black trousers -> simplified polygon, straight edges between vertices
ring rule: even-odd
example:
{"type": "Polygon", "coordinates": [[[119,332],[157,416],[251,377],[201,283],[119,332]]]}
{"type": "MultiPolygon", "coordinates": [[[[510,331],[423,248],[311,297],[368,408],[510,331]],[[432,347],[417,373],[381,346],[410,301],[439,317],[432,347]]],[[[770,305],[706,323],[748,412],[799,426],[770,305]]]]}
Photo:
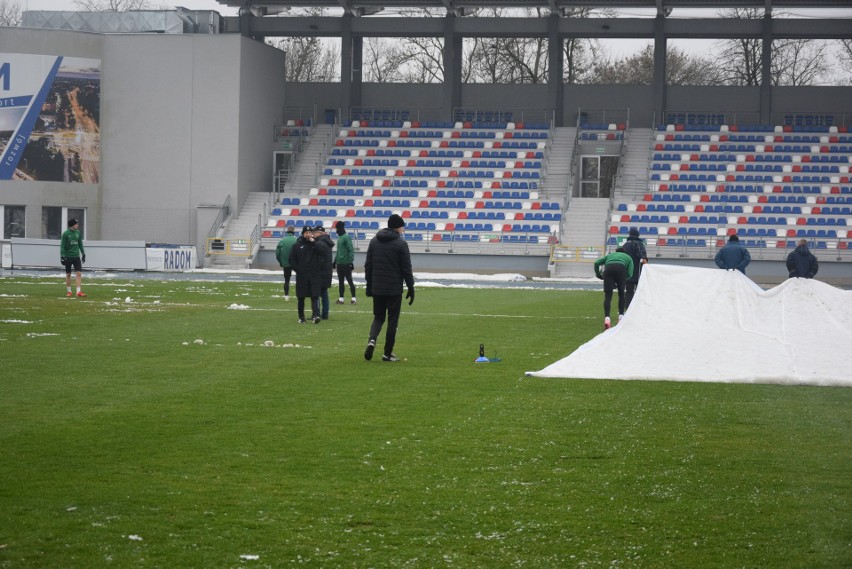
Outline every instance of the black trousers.
{"type": "Polygon", "coordinates": [[[635,294],[638,282],[630,280],[626,282],[625,311],[629,307],[635,294]]]}
{"type": "Polygon", "coordinates": [[[345,291],[345,282],[348,282],[351,294],[351,298],[356,298],[356,290],[352,276],[353,267],[350,263],[346,265],[337,265],[337,272],[339,284],[339,297],[343,299],[345,291]]]}
{"type": "MultiPolygon", "coordinates": [[[[320,297],[310,297],[311,305],[311,311],[312,313],[311,318],[320,317],[320,297]]],[[[305,301],[307,297],[298,297],[297,302],[297,307],[298,315],[300,319],[305,319],[305,301]]]]}
{"type": "Polygon", "coordinates": [[[384,348],[384,355],[389,356],[393,353],[401,308],[402,300],[402,293],[398,295],[373,295],[373,313],[374,317],[371,327],[369,336],[371,340],[376,340],[381,331],[386,319],[387,325],[384,348]]]}
{"type": "Polygon", "coordinates": [[[290,283],[293,271],[291,267],[283,267],[284,281],[284,292],[285,296],[289,296],[290,287],[290,283]]]}
{"type": "Polygon", "coordinates": [[[625,288],[627,277],[626,266],[619,264],[613,263],[605,266],[603,273],[604,279],[604,317],[610,316],[611,304],[614,289],[618,289],[618,314],[624,314],[625,308],[625,288]]]}

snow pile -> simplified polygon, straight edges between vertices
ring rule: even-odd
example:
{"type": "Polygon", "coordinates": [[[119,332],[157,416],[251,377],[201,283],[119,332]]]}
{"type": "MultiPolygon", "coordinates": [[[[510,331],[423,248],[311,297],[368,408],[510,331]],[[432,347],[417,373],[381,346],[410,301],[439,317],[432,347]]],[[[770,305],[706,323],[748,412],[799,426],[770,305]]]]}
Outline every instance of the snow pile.
{"type": "MultiPolygon", "coordinates": [[[[660,380],[852,386],[852,370],[847,351],[852,345],[852,291],[845,291],[812,279],[790,279],[772,289],[764,291],[741,273],[711,269],[650,264],[644,267],[639,288],[628,312],[621,322],[580,347],[569,356],[529,375],[538,377],[660,380]]],[[[613,317],[617,309],[617,292],[613,299],[613,317]]]]}

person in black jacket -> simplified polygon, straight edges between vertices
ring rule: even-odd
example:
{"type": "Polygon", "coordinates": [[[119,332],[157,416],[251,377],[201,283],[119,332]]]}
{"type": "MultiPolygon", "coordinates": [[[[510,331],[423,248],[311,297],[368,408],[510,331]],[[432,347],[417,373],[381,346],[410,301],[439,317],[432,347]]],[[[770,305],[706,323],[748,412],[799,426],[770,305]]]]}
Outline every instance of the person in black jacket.
{"type": "Polygon", "coordinates": [[[648,260],[646,249],[643,242],[640,238],[640,234],[637,227],[630,227],[627,240],[623,243],[622,247],[627,254],[632,258],[634,266],[634,271],[632,276],[627,279],[626,283],[625,306],[625,310],[629,307],[636,290],[643,263],[644,265],[648,260]]]}
{"type": "Polygon", "coordinates": [[[328,258],[324,259],[323,266],[323,279],[321,287],[320,303],[321,305],[321,318],[326,321],[329,317],[330,302],[329,297],[329,289],[332,284],[333,267],[334,263],[332,250],[335,244],[322,225],[317,225],[314,230],[315,239],[324,243],[328,246],[329,252],[328,258]]]}
{"type": "Polygon", "coordinates": [[[814,254],[809,251],[807,239],[800,239],[797,244],[797,247],[787,256],[786,263],[790,278],[798,277],[803,278],[812,278],[818,273],[818,261],[814,254]]]}
{"type": "Polygon", "coordinates": [[[387,317],[387,327],[382,361],[395,362],[399,360],[393,351],[402,301],[402,284],[406,285],[407,291],[406,297],[412,305],[415,296],[414,281],[409,248],[402,236],[405,223],[399,215],[393,214],[388,219],[387,228],[381,229],[371,241],[368,247],[365,265],[366,295],[373,298],[373,319],[370,330],[368,344],[364,354],[365,360],[371,360],[376,345],[376,341],[387,317]]]}
{"type": "Polygon", "coordinates": [[[322,286],[325,277],[323,269],[327,259],[330,259],[331,251],[327,244],[322,240],[317,240],[311,227],[304,227],[301,236],[294,245],[290,253],[289,261],[297,276],[296,284],[297,304],[299,323],[305,323],[305,298],[311,297],[312,323],[317,324],[321,321],[319,301],[322,286]]]}

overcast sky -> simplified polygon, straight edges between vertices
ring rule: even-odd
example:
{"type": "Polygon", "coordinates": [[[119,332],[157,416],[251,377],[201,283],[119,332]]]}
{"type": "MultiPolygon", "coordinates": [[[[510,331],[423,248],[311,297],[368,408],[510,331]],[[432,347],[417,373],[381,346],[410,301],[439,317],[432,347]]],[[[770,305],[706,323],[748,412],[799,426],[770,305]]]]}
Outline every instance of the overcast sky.
{"type": "MultiPolygon", "coordinates": [[[[22,10],[39,11],[77,11],[78,9],[72,2],[72,0],[21,0],[22,10]]],[[[218,12],[224,16],[237,16],[237,9],[220,4],[214,0],[187,0],[184,2],[178,2],[175,4],[191,10],[213,10],[218,12]]],[[[151,2],[155,5],[167,4],[158,0],[151,2]]]]}
{"type": "MultiPolygon", "coordinates": [[[[852,8],[830,8],[824,9],[812,8],[785,10],[794,17],[805,18],[852,18],[852,8]]],[[[77,9],[71,0],[21,0],[23,10],[42,10],[73,11],[77,9]]],[[[214,10],[225,16],[237,16],[237,9],[219,3],[214,0],[187,0],[176,4],[191,10],[214,10]]],[[[671,17],[713,17],[717,9],[683,9],[674,11],[671,17]]],[[[654,17],[654,9],[623,9],[619,12],[626,17],[654,17]]],[[[154,0],[153,4],[167,4],[164,2],[154,0]]]]}
{"type": "MultiPolygon", "coordinates": [[[[627,39],[623,40],[602,40],[602,43],[611,57],[616,58],[624,57],[639,51],[646,45],[653,41],[649,39],[627,39]]],[[[852,9],[846,8],[817,9],[811,8],[803,9],[786,10],[792,17],[803,18],[852,18],[852,9]]],[[[76,11],[77,9],[71,0],[21,0],[23,10],[66,11],[76,11]]],[[[221,4],[214,0],[183,0],[176,3],[181,6],[190,10],[211,10],[219,12],[223,16],[237,16],[238,9],[221,4]]],[[[672,40],[670,44],[689,53],[704,55],[712,51],[716,40],[672,40]]],[[[681,9],[676,11],[669,17],[714,17],[718,10],[714,9],[681,9]]],[[[624,17],[653,17],[656,12],[652,9],[643,9],[623,9],[619,11],[624,17]]],[[[166,0],[152,0],[152,4],[157,5],[161,4],[166,5],[166,0]]],[[[390,15],[397,10],[388,10],[385,14],[390,15]]]]}

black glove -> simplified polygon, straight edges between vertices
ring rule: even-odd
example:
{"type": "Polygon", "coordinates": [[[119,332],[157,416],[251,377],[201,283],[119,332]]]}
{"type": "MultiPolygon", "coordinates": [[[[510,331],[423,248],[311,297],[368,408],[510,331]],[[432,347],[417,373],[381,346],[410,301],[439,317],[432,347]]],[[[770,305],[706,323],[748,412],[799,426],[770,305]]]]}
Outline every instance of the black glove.
{"type": "Polygon", "coordinates": [[[336,269],[336,262],[333,262],[332,265],[332,269],[336,269]]]}
{"type": "Polygon", "coordinates": [[[354,263],[350,263],[349,265],[349,269],[350,271],[354,271],[355,265],[354,267],[354,263]]]}
{"type": "Polygon", "coordinates": [[[81,259],[82,263],[85,263],[86,261],[86,256],[87,255],[83,254],[81,259]]]}
{"type": "Polygon", "coordinates": [[[65,257],[60,257],[60,261],[63,266],[66,264],[67,260],[67,258],[65,257]]]}
{"type": "Polygon", "coordinates": [[[408,303],[410,305],[412,305],[414,301],[415,296],[415,292],[413,288],[409,288],[405,298],[410,299],[408,303]]]}
{"type": "Polygon", "coordinates": [[[366,293],[365,293],[367,297],[372,297],[372,291],[370,286],[368,285],[366,288],[366,293]]]}

